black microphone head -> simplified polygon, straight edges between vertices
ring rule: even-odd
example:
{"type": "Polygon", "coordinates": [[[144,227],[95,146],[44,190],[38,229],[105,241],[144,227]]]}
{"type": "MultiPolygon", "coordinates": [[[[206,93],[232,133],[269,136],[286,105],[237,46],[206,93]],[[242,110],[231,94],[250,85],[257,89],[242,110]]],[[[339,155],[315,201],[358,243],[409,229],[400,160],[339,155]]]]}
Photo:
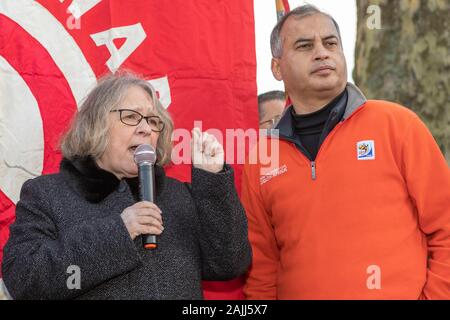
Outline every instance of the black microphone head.
{"type": "Polygon", "coordinates": [[[134,153],[134,160],[137,165],[139,165],[145,163],[149,163],[153,165],[156,161],[156,154],[155,150],[151,145],[147,144],[140,144],[136,149],[134,153]]]}

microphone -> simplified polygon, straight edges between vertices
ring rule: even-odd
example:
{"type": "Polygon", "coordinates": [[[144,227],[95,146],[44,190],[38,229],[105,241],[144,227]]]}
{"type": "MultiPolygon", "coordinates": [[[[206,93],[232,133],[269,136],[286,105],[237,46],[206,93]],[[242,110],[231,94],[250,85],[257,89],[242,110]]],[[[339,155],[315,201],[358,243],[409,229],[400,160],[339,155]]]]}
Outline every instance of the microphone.
{"type": "MultiPolygon", "coordinates": [[[[147,144],[140,144],[136,149],[134,153],[134,160],[138,167],[139,184],[140,198],[141,201],[145,201],[154,202],[155,192],[154,164],[156,161],[156,153],[154,149],[151,145],[147,144]]],[[[157,248],[157,242],[156,235],[144,234],[146,235],[142,235],[143,247],[146,249],[153,249],[157,248]]]]}

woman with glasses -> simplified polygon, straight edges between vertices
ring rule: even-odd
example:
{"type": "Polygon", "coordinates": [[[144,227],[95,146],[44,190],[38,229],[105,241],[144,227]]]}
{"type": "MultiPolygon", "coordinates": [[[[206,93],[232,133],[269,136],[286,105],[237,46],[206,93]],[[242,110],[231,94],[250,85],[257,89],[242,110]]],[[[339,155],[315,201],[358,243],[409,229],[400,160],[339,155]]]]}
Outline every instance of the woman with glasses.
{"type": "Polygon", "coordinates": [[[46,175],[28,181],[23,185],[16,211],[16,221],[11,227],[9,240],[4,249],[3,280],[13,299],[202,299],[201,280],[225,280],[234,278],[246,272],[252,258],[247,236],[247,224],[244,211],[236,194],[232,169],[224,163],[224,150],[213,136],[195,129],[191,157],[204,160],[194,164],[192,171],[192,184],[186,184],[166,176],[162,167],[170,162],[173,123],[168,113],[159,103],[154,90],[148,82],[130,73],[123,73],[102,79],[87,97],[62,141],[61,148],[64,157],[58,174],[46,175]],[[133,158],[135,150],[140,144],[150,144],[155,148],[157,156],[155,168],[155,202],[139,201],[138,170],[133,158]],[[158,247],[149,251],[143,247],[141,237],[146,234],[158,235],[158,247]]]}

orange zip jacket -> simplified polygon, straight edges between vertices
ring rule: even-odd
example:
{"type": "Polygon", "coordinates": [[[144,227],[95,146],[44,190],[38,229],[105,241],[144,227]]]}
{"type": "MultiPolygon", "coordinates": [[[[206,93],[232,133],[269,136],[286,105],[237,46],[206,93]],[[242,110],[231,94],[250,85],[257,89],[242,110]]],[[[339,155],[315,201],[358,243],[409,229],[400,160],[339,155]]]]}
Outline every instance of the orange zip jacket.
{"type": "MultiPolygon", "coordinates": [[[[278,164],[269,168],[259,160],[244,166],[242,187],[242,200],[248,216],[249,236],[253,251],[253,260],[245,288],[247,299],[450,299],[450,171],[443,156],[429,131],[413,112],[401,106],[386,101],[367,101],[355,86],[347,85],[349,97],[344,118],[330,133],[320,148],[315,162],[311,162],[291,142],[275,138],[260,139],[260,151],[264,142],[270,146],[279,144],[278,164]]],[[[278,157],[274,152],[272,160],[278,157]]]]}

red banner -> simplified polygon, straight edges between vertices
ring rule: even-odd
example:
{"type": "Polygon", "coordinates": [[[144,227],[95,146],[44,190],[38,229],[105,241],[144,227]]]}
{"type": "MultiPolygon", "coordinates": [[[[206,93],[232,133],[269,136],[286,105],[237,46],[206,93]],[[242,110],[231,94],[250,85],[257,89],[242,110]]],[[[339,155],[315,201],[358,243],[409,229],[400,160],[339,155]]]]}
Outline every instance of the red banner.
{"type": "MultiPolygon", "coordinates": [[[[14,207],[18,200],[21,186],[26,180],[42,174],[57,172],[61,156],[58,149],[58,141],[79,103],[101,75],[121,69],[131,70],[147,78],[157,89],[161,101],[173,117],[176,128],[192,129],[195,121],[201,121],[203,131],[214,127],[224,133],[227,128],[257,128],[256,83],[256,67],[253,7],[253,0],[167,0],[151,1],[131,0],[127,1],[113,0],[1,0],[0,5],[0,219],[0,262],[2,257],[2,249],[8,237],[8,226],[14,221],[14,207]]],[[[205,283],[205,298],[235,299],[242,297],[240,279],[229,282],[205,283]]],[[[184,181],[190,180],[190,167],[186,165],[173,165],[167,169],[167,174],[184,181]]],[[[238,188],[240,177],[240,165],[235,165],[238,188]]]]}

